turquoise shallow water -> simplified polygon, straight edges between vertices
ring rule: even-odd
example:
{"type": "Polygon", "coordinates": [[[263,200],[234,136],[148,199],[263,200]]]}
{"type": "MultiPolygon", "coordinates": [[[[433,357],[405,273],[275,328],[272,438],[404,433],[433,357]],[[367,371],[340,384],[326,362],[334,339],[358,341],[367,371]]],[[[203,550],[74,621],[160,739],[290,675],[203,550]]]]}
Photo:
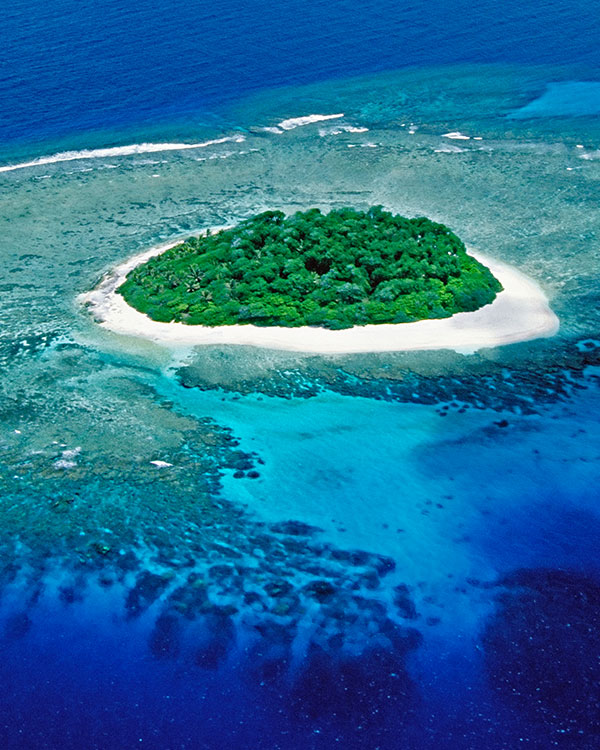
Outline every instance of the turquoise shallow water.
{"type": "Polygon", "coordinates": [[[2,691],[0,730],[5,747],[248,747],[515,748],[594,748],[597,735],[598,533],[598,200],[600,131],[586,108],[569,117],[506,118],[544,97],[546,83],[577,80],[574,70],[499,67],[414,71],[259,94],[222,112],[233,128],[202,131],[202,141],[241,134],[245,137],[186,150],[83,155],[1,173],[1,409],[2,691]],[[542,285],[562,322],[558,336],[466,356],[447,352],[319,357],[232,347],[174,352],[100,329],[75,300],[118,261],[162,241],[270,209],[374,204],[410,215],[427,215],[451,225],[468,244],[519,266],[542,285]],[[275,133],[262,130],[288,118],[319,112],[345,117],[275,133]],[[469,141],[444,138],[452,130],[470,135],[469,141]]]}

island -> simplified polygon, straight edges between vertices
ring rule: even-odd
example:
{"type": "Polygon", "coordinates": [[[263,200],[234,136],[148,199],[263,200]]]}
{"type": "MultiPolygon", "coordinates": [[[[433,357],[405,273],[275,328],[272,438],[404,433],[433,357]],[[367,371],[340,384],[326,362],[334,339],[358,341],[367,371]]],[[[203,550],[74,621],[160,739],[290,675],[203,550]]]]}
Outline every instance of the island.
{"type": "Polygon", "coordinates": [[[458,313],[474,311],[492,302],[503,287],[487,267],[468,254],[463,243],[447,226],[423,217],[409,219],[375,206],[363,211],[343,207],[325,214],[316,208],[286,216],[280,211],[266,211],[229,228],[192,237],[133,268],[117,290],[129,305],[155,321],[214,327],[240,325],[342,329],[358,326],[406,323],[422,320],[446,318],[458,313]]]}
{"type": "Polygon", "coordinates": [[[325,215],[313,209],[287,218],[280,212],[270,211],[231,227],[210,228],[187,240],[178,239],[147,249],[125,260],[108,272],[96,287],[79,295],[78,300],[103,330],[126,337],[126,348],[145,347],[147,340],[174,351],[177,357],[187,356],[191,348],[201,346],[245,346],[319,354],[337,354],[448,349],[468,355],[481,349],[555,335],[560,324],[539,284],[511,265],[465,245],[448,229],[429,220],[396,217],[375,206],[364,213],[345,208],[325,215]]]}

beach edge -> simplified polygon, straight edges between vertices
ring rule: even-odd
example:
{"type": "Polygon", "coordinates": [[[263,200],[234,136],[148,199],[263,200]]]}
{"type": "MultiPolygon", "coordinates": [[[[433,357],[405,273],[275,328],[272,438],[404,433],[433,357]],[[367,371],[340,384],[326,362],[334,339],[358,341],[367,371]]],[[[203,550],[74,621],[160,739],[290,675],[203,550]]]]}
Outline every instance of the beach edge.
{"type": "MultiPolygon", "coordinates": [[[[548,299],[538,283],[510,265],[471,248],[467,248],[468,254],[487,266],[504,288],[492,302],[472,312],[457,313],[450,317],[395,324],[372,324],[337,330],[314,327],[260,327],[249,324],[211,327],[205,326],[191,326],[183,323],[154,321],[128,304],[117,290],[132,269],[184,241],[180,239],[157,245],[128,259],[111,270],[93,290],[80,294],[76,299],[102,328],[126,336],[142,337],[169,348],[221,345],[249,346],[317,354],[339,354],[450,349],[460,353],[471,353],[478,350],[552,336],[559,330],[559,319],[550,307],[548,299]]],[[[216,232],[226,227],[217,227],[210,230],[216,232]]]]}

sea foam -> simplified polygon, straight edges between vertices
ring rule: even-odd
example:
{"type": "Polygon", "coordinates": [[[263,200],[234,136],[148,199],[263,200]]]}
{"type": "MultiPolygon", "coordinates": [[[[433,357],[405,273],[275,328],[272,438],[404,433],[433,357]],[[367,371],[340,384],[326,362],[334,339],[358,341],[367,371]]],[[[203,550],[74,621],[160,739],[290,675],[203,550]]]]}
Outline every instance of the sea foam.
{"type": "Polygon", "coordinates": [[[454,145],[449,144],[436,149],[434,149],[434,153],[462,153],[466,150],[454,145]]]}
{"type": "Polygon", "coordinates": [[[293,118],[283,120],[276,125],[282,130],[291,130],[296,128],[314,123],[328,120],[337,119],[344,117],[344,113],[340,113],[336,114],[330,114],[326,115],[318,114],[312,114],[305,116],[293,118]]]}
{"type": "Polygon", "coordinates": [[[464,134],[459,131],[454,131],[452,132],[446,133],[441,136],[443,137],[456,140],[469,140],[470,138],[471,137],[464,134]]]}
{"type": "Polygon", "coordinates": [[[344,133],[361,133],[368,132],[369,129],[366,127],[360,127],[349,125],[341,125],[328,128],[319,128],[319,136],[322,137],[333,135],[338,135],[344,133]]]}
{"type": "Polygon", "coordinates": [[[170,151],[177,151],[203,148],[228,142],[243,142],[246,137],[242,135],[229,136],[197,143],[143,143],[124,146],[61,152],[52,155],[40,157],[36,159],[11,165],[0,166],[0,172],[5,172],[55,163],[86,159],[93,159],[104,158],[170,151]]]}

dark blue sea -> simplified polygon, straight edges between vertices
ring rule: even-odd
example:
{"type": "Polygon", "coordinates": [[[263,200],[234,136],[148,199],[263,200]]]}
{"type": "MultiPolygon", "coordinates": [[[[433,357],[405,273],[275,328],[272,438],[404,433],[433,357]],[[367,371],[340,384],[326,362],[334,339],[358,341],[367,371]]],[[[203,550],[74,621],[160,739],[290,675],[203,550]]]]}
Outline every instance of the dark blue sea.
{"type": "Polygon", "coordinates": [[[0,746],[7,750],[330,750],[572,750],[600,749],[600,258],[600,3],[596,0],[505,2],[346,0],[279,1],[11,0],[0,7],[0,746]],[[114,266],[146,249],[273,208],[285,211],[377,204],[408,216],[426,215],[449,225],[471,246],[517,267],[538,283],[560,321],[558,334],[487,348],[320,355],[248,346],[171,347],[101,326],[80,301],[114,266]]]}
{"type": "Polygon", "coordinates": [[[142,127],[158,132],[188,131],[193,126],[218,123],[220,105],[246,97],[251,92],[392,70],[467,63],[478,64],[574,65],[593,70],[600,66],[598,43],[600,5],[596,2],[548,2],[544,0],[470,3],[463,0],[398,3],[381,0],[317,2],[185,2],[131,3],[113,0],[92,4],[69,0],[46,4],[35,0],[13,0],[1,8],[0,143],[4,155],[11,149],[64,138],[66,143],[104,145],[122,141],[124,131],[142,127]],[[100,144],[91,135],[98,130],[105,133],[100,144]]]}

